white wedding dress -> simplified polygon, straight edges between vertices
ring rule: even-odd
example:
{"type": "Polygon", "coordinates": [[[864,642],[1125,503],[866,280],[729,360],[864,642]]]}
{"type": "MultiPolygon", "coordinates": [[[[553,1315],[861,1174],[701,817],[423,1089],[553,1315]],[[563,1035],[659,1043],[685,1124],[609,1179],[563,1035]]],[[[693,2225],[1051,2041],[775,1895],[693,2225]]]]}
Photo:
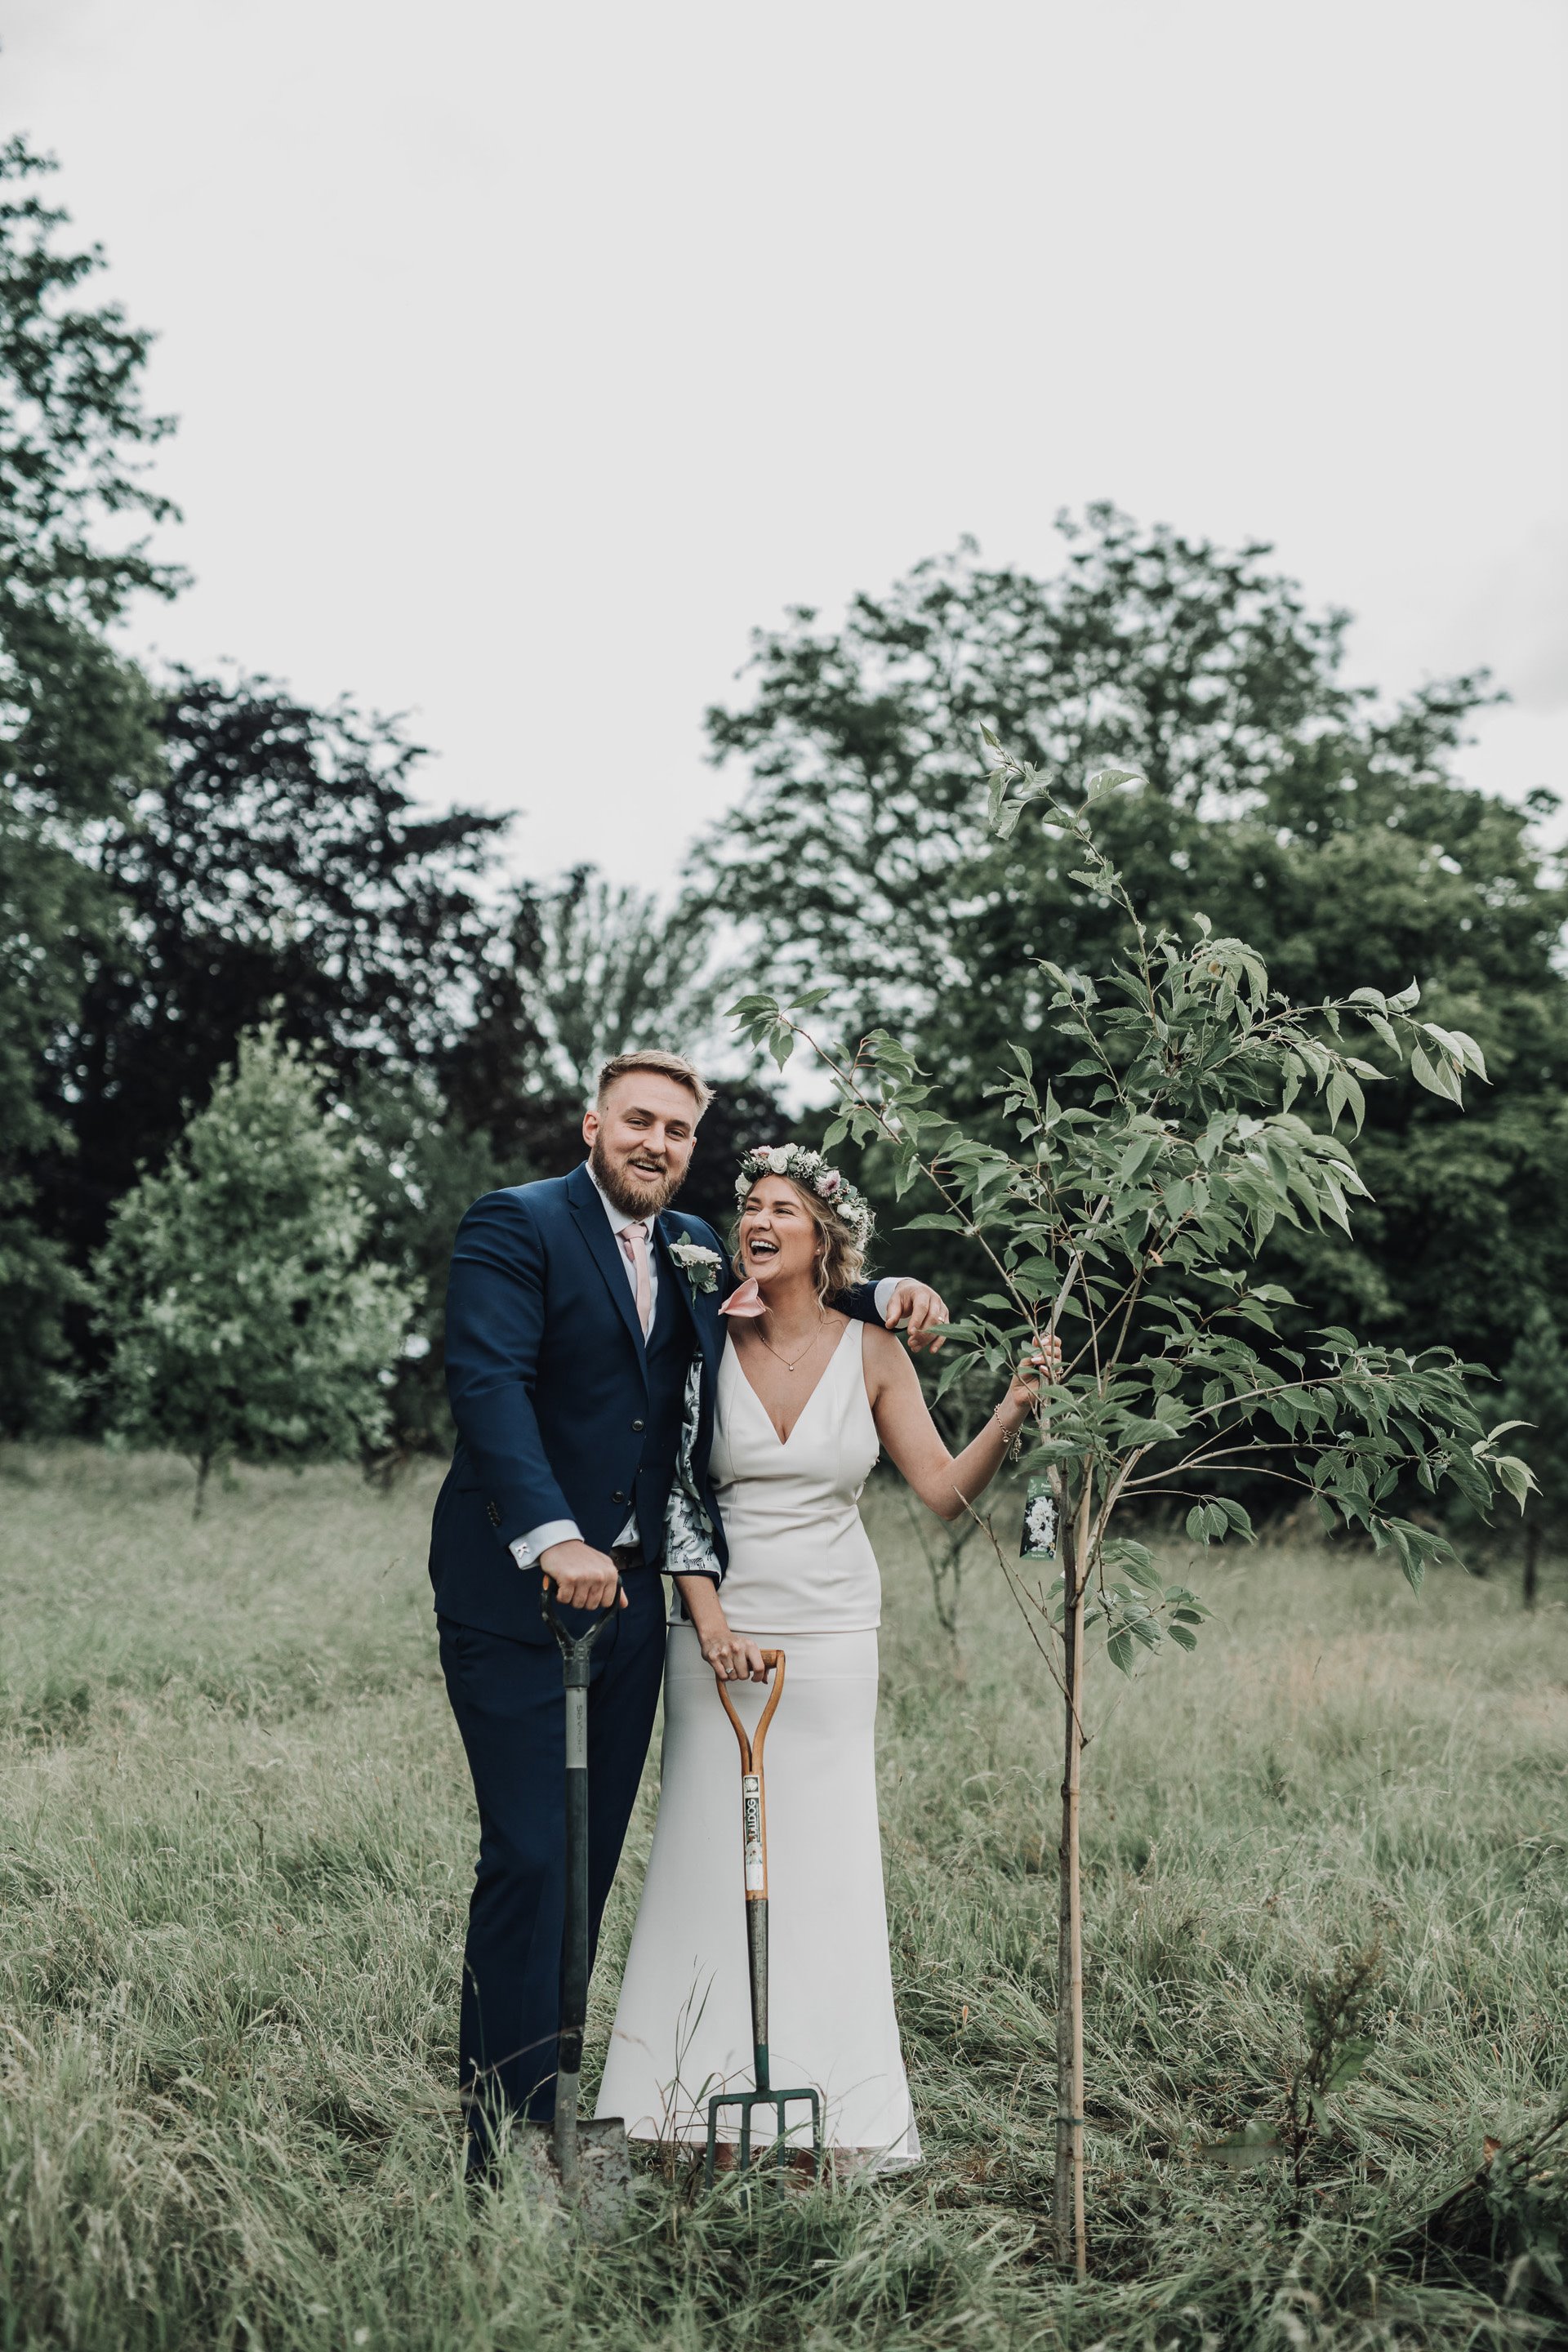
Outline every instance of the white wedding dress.
{"type": "MultiPolygon", "coordinates": [[[[823,2095],[826,2144],[889,2170],[921,2158],[892,1998],[873,1754],[881,1582],[857,1501],[879,1450],[861,1361],[864,1325],[850,1322],[785,1444],[727,1344],[719,1376],[712,1473],[730,1552],[721,1596],[731,1627],[785,1654],[785,1686],[767,1736],[763,1759],[769,1875],[771,2070],[775,2086],[816,2088],[823,2095]]],[[[702,2143],[710,2093],[752,2086],[737,1740],[691,1627],[672,1620],[668,1636],[661,1803],[596,2111],[624,2116],[632,2137],[702,2143]]],[[[767,1695],[760,1685],[733,1683],[729,1690],[743,1722],[753,1729],[767,1695]]],[[[809,2145],[808,2110],[791,2110],[792,2139],[809,2145]]],[[[738,2139],[738,2117],[731,2110],[720,2134],[738,2139]]]]}

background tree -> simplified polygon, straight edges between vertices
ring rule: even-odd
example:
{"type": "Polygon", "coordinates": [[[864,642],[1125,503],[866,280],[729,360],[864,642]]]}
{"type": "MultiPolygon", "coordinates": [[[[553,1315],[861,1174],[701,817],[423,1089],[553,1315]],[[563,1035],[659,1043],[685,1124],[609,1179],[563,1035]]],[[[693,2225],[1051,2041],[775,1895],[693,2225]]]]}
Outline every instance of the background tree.
{"type": "MultiPolygon", "coordinates": [[[[1434,1097],[1458,1104],[1463,1074],[1486,1075],[1474,1040],[1415,1014],[1415,990],[1390,999],[1370,985],[1304,1009],[1273,988],[1258,952],[1197,917],[1192,944],[1152,929],[1100,839],[1100,814],[1142,780],[1124,770],[1101,771],[1072,802],[1027,765],[998,756],[988,814],[1004,849],[1029,811],[1072,877],[1099,902],[1120,950],[1100,978],[1042,961],[1055,1081],[1037,1077],[1034,1052],[1015,1039],[994,1087],[1008,1148],[978,1138],[936,1105],[908,1048],[883,1029],[855,1050],[817,1046],[838,1097],[826,1141],[877,1139],[894,1155],[900,1193],[922,1175],[942,1205],[915,1222],[954,1236],[990,1285],[959,1328],[945,1386],[980,1359],[996,1379],[1060,1328],[1067,1378],[1044,1395],[1029,1464],[1051,1483],[1059,1574],[1008,1573],[1064,1702],[1058,1878],[1056,2228],[1058,2255],[1085,2274],[1083,1964],[1079,1825],[1089,1632],[1100,1628],[1108,1659],[1123,1672],[1167,1639],[1191,1649],[1206,1611],[1191,1591],[1159,1575],[1148,1549],[1123,1532],[1128,1505],[1149,1498],[1188,1502],[1187,1535],[1198,1544],[1252,1530],[1234,1483],[1247,1473],[1311,1496],[1328,1530],[1352,1529],[1395,1556],[1414,1587],[1446,1541],[1397,1508],[1407,1481],[1432,1496],[1447,1485],[1484,1514],[1498,1486],[1523,1502],[1531,1475],[1479,1421],[1454,1352],[1370,1345],[1335,1326],[1292,1348],[1279,1327],[1290,1295],[1258,1275],[1258,1256],[1276,1225],[1345,1228],[1363,1188],[1338,1125],[1362,1128],[1366,1087],[1384,1074],[1343,1043],[1348,1032],[1403,1065],[1434,1097]],[[1321,1097],[1331,1131],[1317,1132],[1292,1106],[1321,1097]]],[[[771,995],[744,998],[734,1009],[747,1034],[787,1060],[818,987],[788,1010],[771,995]]]]}
{"type": "Polygon", "coordinates": [[[121,918],[114,895],[75,853],[84,832],[121,814],[155,761],[154,709],[138,673],[113,653],[103,634],[139,590],[168,594],[178,582],[125,528],[163,520],[172,510],[142,479],[144,454],[170,427],[143,406],[140,385],[150,337],[128,326],[117,305],[84,306],[79,291],[102,263],[99,250],[63,247],[58,236],[66,215],[44,203],[39,186],[53,165],[17,139],[0,149],[0,1428],[48,1418],[69,1391],[50,1370],[64,1357],[61,1314],[77,1291],[66,1253],[38,1227],[37,1160],[67,1139],[41,1080],[47,1041],[75,1015],[82,972],[91,958],[113,952],[121,918]]]}
{"type": "Polygon", "coordinates": [[[1543,1541],[1561,1542],[1568,1529],[1568,1359],[1555,1318],[1544,1302],[1536,1302],[1506,1368],[1500,1410],[1521,1424],[1513,1442],[1534,1473],[1537,1486],[1524,1505],[1522,1596],[1526,1608],[1534,1608],[1538,1597],[1540,1560],[1543,1541]]]}
{"type": "Polygon", "coordinates": [[[700,1056],[719,1029],[718,996],[710,966],[715,927],[711,909],[691,905],[668,911],[654,894],[612,883],[592,867],[581,865],[552,888],[531,894],[538,911],[539,956],[534,977],[542,1028],[557,1076],[574,1096],[586,1091],[605,1058],[633,1042],[700,1056]]]}
{"type": "Polygon", "coordinates": [[[419,1075],[412,1078],[369,1077],[349,1096],[350,1129],[357,1153],[355,1175],[368,1212],[364,1251],[371,1262],[394,1270],[411,1300],[408,1328],[391,1374],[386,1439],[374,1465],[388,1478],[415,1454],[449,1451],[454,1435],[446,1397],[444,1345],[446,1291],[453,1237],[464,1213],[477,1197],[503,1185],[527,1181],[531,1169],[498,1159],[488,1135],[460,1125],[431,1080],[419,1075]]]}
{"type": "Polygon", "coordinates": [[[409,781],[421,754],[389,721],[363,718],[346,704],[317,711],[265,680],[212,681],[178,672],[158,708],[161,759],[80,852],[123,910],[115,952],[92,961],[75,1021],[59,1028],[49,1055],[53,1115],[73,1150],[46,1171],[58,1235],[80,1257],[101,1239],[109,1210],[143,1161],[159,1161],[181,1129],[185,1103],[205,1098],[244,1033],[268,1019],[307,1049],[340,1097],[367,1075],[430,1069],[461,1033],[471,1009],[474,973],[490,933],[479,882],[505,819],[458,809],[428,813],[416,804],[409,781]]]}
{"type": "MultiPolygon", "coordinates": [[[[973,548],[920,565],[881,599],[858,596],[837,629],[804,608],[754,641],[751,699],[709,715],[713,751],[750,769],[751,792],[701,844],[689,879],[744,924],[770,969],[799,985],[827,982],[858,1029],[887,1026],[942,1077],[949,1105],[985,1135],[1002,1132],[984,1089],[1007,1039],[1029,1042],[1046,1076],[1054,1052],[1041,961],[1100,970],[1117,937],[1114,911],[1074,877],[1051,837],[1036,832],[1004,849],[988,832],[970,785],[975,724],[988,723],[1054,784],[1103,761],[1136,768],[1148,781],[1099,812],[1105,845],[1151,924],[1179,923],[1199,909],[1256,947],[1282,987],[1302,1001],[1369,983],[1392,995],[1418,977],[1430,1016],[1478,1037],[1494,1085],[1461,1126],[1405,1079],[1378,1090],[1360,1153],[1373,1197],[1351,1234],[1276,1230],[1269,1262],[1317,1313],[1425,1342],[1440,1336],[1500,1368],[1538,1286],[1568,1289],[1568,1208],[1557,1181],[1568,1082],[1568,989],[1554,960],[1568,897],[1531,832],[1555,803],[1539,793],[1519,809],[1463,788],[1453,773],[1468,716],[1488,697],[1479,677],[1428,688],[1390,715],[1342,677],[1345,614],[1313,614],[1257,543],[1231,553],[1097,506],[1082,524],[1066,523],[1067,564],[1054,579],[982,566],[973,548]]],[[[889,1201],[887,1153],[872,1150],[864,1181],[889,1201]]],[[[945,1273],[953,1254],[939,1238],[923,1244],[927,1270],[945,1273]]]]}
{"type": "Polygon", "coordinates": [[[390,1269],[363,1260],[369,1217],[344,1123],[321,1108],[320,1075],[296,1047],[268,1031],[241,1041],[236,1070],[223,1076],[160,1174],[147,1174],[112,1213],[109,1239],[93,1264],[97,1311],[110,1350],[106,1382],[110,1437],[121,1444],[174,1449],[195,1464],[199,1510],[211,1468],[230,1459],[292,1464],[352,1457],[384,1443],[389,1432],[389,1383],[412,1304],[411,1292],[390,1269]]]}
{"type": "Polygon", "coordinates": [[[582,1157],[581,1119],[605,1059],[632,1045],[661,1046],[729,1067],[702,1121],[681,1204],[726,1230],[734,1214],[733,1170],[745,1148],[764,1136],[785,1141],[795,1128],[755,1068],[735,1072],[733,1042],[721,1041],[716,976],[710,969],[716,925],[713,914],[689,897],[668,911],[648,893],[613,885],[591,867],[578,867],[553,887],[524,882],[511,894],[478,971],[474,1017],[439,1066],[446,1097],[464,1130],[485,1136],[496,1166],[517,1171],[503,1181],[563,1174],[582,1157]]]}

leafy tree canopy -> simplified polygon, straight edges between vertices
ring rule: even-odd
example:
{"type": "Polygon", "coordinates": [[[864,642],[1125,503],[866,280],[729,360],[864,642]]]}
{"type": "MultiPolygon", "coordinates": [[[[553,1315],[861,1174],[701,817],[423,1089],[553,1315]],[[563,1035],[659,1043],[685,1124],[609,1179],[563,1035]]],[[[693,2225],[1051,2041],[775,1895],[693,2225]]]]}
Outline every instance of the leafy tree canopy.
{"type": "Polygon", "coordinates": [[[57,166],[17,137],[0,149],[0,593],[6,603],[41,602],[99,626],[119,615],[138,589],[168,593],[180,583],[178,571],[153,560],[135,526],[166,520],[174,509],[146,482],[147,451],[172,429],[173,419],[147,411],[141,381],[153,336],[128,324],[119,305],[84,306],[77,298],[84,283],[104,265],[99,247],[62,251],[56,236],[68,216],[44,201],[39,184],[57,166]]]}
{"type": "Polygon", "coordinates": [[[173,511],[143,479],[147,454],[170,425],[146,409],[139,387],[150,339],[112,305],[90,305],[82,289],[102,261],[96,248],[71,249],[58,238],[65,215],[44,202],[39,184],[51,165],[16,139],[0,150],[0,1426],[44,1417],[68,1396],[50,1368],[62,1355],[61,1314],[77,1290],[63,1251],[37,1226],[33,1160],[64,1132],[37,1083],[47,1042],[74,1018],[85,965],[115,952],[121,917],[115,895],[76,851],[84,830],[117,819],[156,761],[153,701],[138,672],[116,655],[100,634],[137,591],[171,592],[178,574],[153,560],[137,530],[173,511]]]}
{"type": "Polygon", "coordinates": [[[1499,1365],[1536,1284],[1568,1285],[1568,1225],[1556,1182],[1568,1069],[1568,993],[1553,961],[1568,897],[1531,836],[1549,795],[1517,808],[1462,787],[1452,772],[1468,718],[1489,695],[1479,675],[1426,688],[1390,715],[1342,677],[1345,614],[1314,614],[1256,543],[1231,553],[1100,507],[1064,528],[1068,560],[1051,580],[982,565],[973,547],[920,565],[882,599],[857,596],[837,629],[804,608],[755,641],[751,699],[709,715],[715,755],[743,760],[754,780],[747,798],[700,845],[691,880],[746,923],[773,969],[799,985],[826,981],[865,1030],[888,1025],[933,1070],[963,1116],[983,1117],[984,1077],[1008,1038],[1035,1039],[1050,1072],[1042,959],[1069,970],[1100,968],[1127,943],[1121,908],[1075,874],[1048,834],[993,837],[973,793],[977,726],[989,725],[1070,801],[1084,769],[1122,763],[1145,779],[1096,815],[1105,846],[1151,924],[1178,926],[1206,911],[1219,932],[1248,938],[1293,998],[1335,997],[1363,982],[1393,994],[1417,978],[1432,1016],[1476,1036],[1495,1085],[1457,1133],[1407,1080],[1378,1092],[1361,1159],[1373,1198],[1354,1235],[1275,1237],[1276,1265],[1320,1314],[1455,1343],[1499,1365]]]}
{"type": "Polygon", "coordinates": [[[490,926],[478,882],[504,819],[456,809],[427,814],[413,802],[409,774],[420,755],[387,721],[363,719],[345,704],[320,712],[264,680],[214,681],[179,673],[160,710],[163,758],[133,798],[82,847],[124,911],[118,952],[93,961],[76,1021],[58,1031],[52,1059],[54,1109],[77,1148],[50,1175],[61,1231],[78,1247],[100,1239],[109,1203],[131,1182],[137,1162],[160,1160],[181,1127],[186,1105],[205,1098],[243,1033],[276,1013],[283,1033],[310,1048],[340,1093],[369,1071],[429,1068],[464,1030],[490,926]]]}
{"type": "Polygon", "coordinates": [[[389,1386],[412,1300],[396,1273],[363,1259],[370,1216],[344,1124],[321,1108],[319,1075],[297,1049],[268,1031],[241,1043],[236,1069],[221,1076],[209,1103],[194,1117],[163,1173],[147,1175],[118,1205],[93,1271],[99,1317],[111,1350],[105,1385],[110,1436],[121,1444],[178,1450],[198,1466],[199,1494],[212,1467],[232,1458],[294,1463],[354,1456],[384,1442],[389,1427],[389,1386]]]}

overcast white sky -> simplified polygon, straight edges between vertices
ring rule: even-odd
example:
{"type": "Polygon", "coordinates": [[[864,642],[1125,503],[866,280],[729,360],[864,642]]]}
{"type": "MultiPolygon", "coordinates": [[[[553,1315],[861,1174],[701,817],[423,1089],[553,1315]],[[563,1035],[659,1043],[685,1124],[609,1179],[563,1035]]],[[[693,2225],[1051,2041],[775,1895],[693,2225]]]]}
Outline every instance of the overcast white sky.
{"type": "Polygon", "coordinates": [[[1314,599],[1355,608],[1354,668],[1390,689],[1485,660],[1517,703],[1488,721],[1468,772],[1499,790],[1568,784],[1568,311],[1564,293],[1568,12],[1562,0],[793,0],[789,7],[650,0],[0,0],[0,114],[60,156],[59,196],[112,258],[112,287],[136,321],[159,328],[153,396],[183,418],[159,474],[188,518],[168,546],[198,577],[178,605],[148,613],[140,642],[201,666],[231,656],[310,695],[404,711],[435,752],[427,791],[521,813],[513,856],[536,874],[589,857],[623,878],[668,879],[690,833],[734,788],[702,761],[701,710],[729,691],[751,629],[797,600],[830,607],[972,530],[989,557],[1055,569],[1054,512],[1096,497],[1223,541],[1267,535],[1314,599]]]}

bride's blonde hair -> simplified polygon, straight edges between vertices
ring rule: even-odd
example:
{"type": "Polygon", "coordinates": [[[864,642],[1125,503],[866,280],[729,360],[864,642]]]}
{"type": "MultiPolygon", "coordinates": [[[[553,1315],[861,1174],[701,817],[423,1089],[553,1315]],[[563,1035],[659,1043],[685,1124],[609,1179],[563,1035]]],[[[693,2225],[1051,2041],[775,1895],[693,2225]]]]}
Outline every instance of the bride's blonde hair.
{"type": "MultiPolygon", "coordinates": [[[[816,1233],[815,1285],[820,1303],[826,1307],[833,1297],[863,1279],[868,1253],[829,1201],[824,1200],[810,1187],[787,1175],[781,1180],[789,1183],[805,1208],[816,1233]]],[[[732,1238],[732,1265],[738,1279],[744,1278],[737,1223],[732,1238]]]]}

